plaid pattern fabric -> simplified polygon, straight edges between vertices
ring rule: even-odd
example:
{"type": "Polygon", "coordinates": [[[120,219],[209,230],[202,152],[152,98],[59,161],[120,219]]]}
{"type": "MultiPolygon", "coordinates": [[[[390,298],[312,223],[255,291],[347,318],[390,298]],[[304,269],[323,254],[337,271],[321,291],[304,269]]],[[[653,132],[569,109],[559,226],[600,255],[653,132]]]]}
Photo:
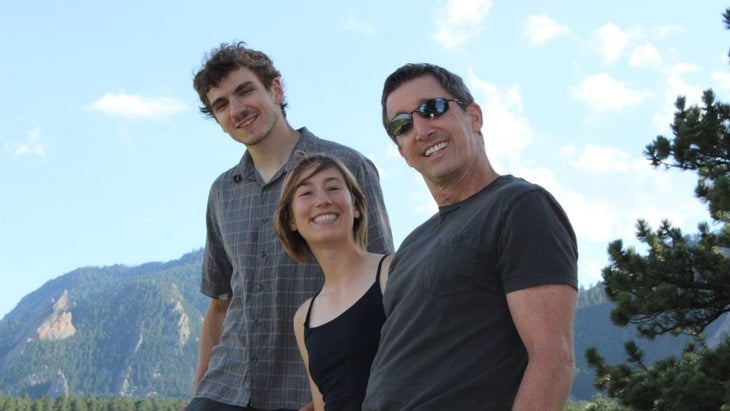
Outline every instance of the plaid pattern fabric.
{"type": "Polygon", "coordinates": [[[210,297],[230,300],[220,342],[212,351],[208,370],[198,388],[196,396],[236,405],[265,409],[298,408],[311,400],[307,376],[296,343],[292,326],[293,314],[301,303],[320,289],[323,282],[321,270],[312,257],[306,264],[297,264],[287,256],[274,232],[272,218],[285,173],[296,160],[296,153],[326,152],[337,157],[347,165],[356,177],[368,201],[369,215],[369,249],[374,252],[389,253],[393,251],[392,236],[376,169],[372,162],[351,148],[318,138],[303,127],[292,157],[287,164],[265,183],[254,168],[250,155],[246,152],[238,165],[225,172],[213,183],[209,196],[207,215],[207,237],[201,285],[201,292],[210,297]]]}

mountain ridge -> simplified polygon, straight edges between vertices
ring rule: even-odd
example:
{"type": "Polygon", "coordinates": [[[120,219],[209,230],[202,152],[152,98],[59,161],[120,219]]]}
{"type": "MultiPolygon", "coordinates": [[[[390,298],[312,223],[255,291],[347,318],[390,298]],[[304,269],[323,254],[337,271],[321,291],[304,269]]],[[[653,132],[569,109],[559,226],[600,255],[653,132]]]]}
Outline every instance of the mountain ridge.
{"type": "MultiPolygon", "coordinates": [[[[118,264],[105,267],[82,267],[53,279],[26,296],[0,322],[0,393],[15,396],[23,395],[56,397],[65,394],[105,396],[185,398],[190,395],[196,366],[200,330],[209,299],[198,291],[203,252],[200,248],[168,262],[152,262],[134,266],[118,264]]],[[[609,363],[626,362],[622,344],[629,339],[637,340],[649,363],[670,355],[679,355],[687,337],[660,336],[653,341],[639,340],[635,328],[617,327],[610,322],[609,313],[613,305],[606,298],[600,283],[590,288],[580,290],[575,322],[576,377],[571,395],[575,400],[589,400],[596,392],[592,385],[593,371],[585,364],[584,351],[594,345],[609,363]]],[[[730,319],[726,317],[708,332],[708,341],[719,340],[730,328],[730,319]]]]}

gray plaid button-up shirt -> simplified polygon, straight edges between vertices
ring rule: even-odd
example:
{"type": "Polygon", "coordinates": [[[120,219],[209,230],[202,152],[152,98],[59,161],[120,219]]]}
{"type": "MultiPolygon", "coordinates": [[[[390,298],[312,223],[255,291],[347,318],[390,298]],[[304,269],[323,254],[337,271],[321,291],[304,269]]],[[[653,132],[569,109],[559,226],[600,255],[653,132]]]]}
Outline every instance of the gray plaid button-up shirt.
{"type": "Polygon", "coordinates": [[[307,376],[295,340],[292,323],[293,315],[300,304],[320,289],[323,282],[323,274],[313,257],[306,264],[297,264],[287,256],[274,232],[272,218],[285,173],[294,163],[298,152],[314,153],[323,152],[336,156],[345,163],[357,179],[368,202],[368,226],[369,251],[388,254],[393,251],[392,236],[376,169],[372,162],[353,149],[330,141],[319,139],[303,127],[291,158],[268,182],[264,182],[255,169],[249,153],[244,154],[239,164],[219,176],[210,189],[207,213],[207,236],[201,286],[201,292],[210,297],[230,301],[219,344],[213,348],[207,371],[195,395],[229,404],[266,409],[290,408],[297,409],[311,400],[307,376]]]}

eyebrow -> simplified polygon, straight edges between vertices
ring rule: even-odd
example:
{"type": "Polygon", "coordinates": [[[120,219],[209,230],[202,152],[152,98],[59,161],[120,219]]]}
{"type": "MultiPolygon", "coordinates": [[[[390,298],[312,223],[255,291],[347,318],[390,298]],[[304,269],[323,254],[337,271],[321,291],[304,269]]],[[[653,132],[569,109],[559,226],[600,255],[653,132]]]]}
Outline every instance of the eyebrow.
{"type": "MultiPolygon", "coordinates": [[[[241,90],[250,86],[251,86],[254,82],[250,80],[248,80],[241,83],[234,89],[233,94],[238,94],[241,90]]],[[[210,103],[210,107],[214,107],[218,104],[222,103],[228,100],[228,97],[225,96],[221,96],[210,103]]]]}
{"type": "MultiPolygon", "coordinates": [[[[302,180],[297,184],[296,189],[297,189],[303,186],[307,186],[312,185],[311,178],[313,176],[311,176],[307,178],[302,180]]],[[[331,177],[327,177],[324,181],[324,183],[328,183],[332,181],[340,182],[344,184],[346,184],[345,180],[344,179],[340,177],[333,176],[331,177]]]]}

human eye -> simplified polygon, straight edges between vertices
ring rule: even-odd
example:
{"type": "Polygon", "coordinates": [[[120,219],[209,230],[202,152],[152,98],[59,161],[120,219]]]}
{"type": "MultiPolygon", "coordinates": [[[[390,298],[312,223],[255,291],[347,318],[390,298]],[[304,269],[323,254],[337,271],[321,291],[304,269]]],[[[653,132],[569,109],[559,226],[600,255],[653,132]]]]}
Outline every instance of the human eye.
{"type": "Polygon", "coordinates": [[[249,94],[253,91],[253,87],[247,86],[246,87],[242,87],[237,90],[237,95],[243,97],[241,96],[245,96],[249,94]]]}
{"type": "Polygon", "coordinates": [[[227,107],[227,102],[221,101],[213,104],[212,108],[214,112],[219,112],[223,110],[227,107]]]}
{"type": "Polygon", "coordinates": [[[298,197],[306,197],[311,195],[313,191],[307,188],[301,188],[297,190],[295,194],[298,197]]]}

